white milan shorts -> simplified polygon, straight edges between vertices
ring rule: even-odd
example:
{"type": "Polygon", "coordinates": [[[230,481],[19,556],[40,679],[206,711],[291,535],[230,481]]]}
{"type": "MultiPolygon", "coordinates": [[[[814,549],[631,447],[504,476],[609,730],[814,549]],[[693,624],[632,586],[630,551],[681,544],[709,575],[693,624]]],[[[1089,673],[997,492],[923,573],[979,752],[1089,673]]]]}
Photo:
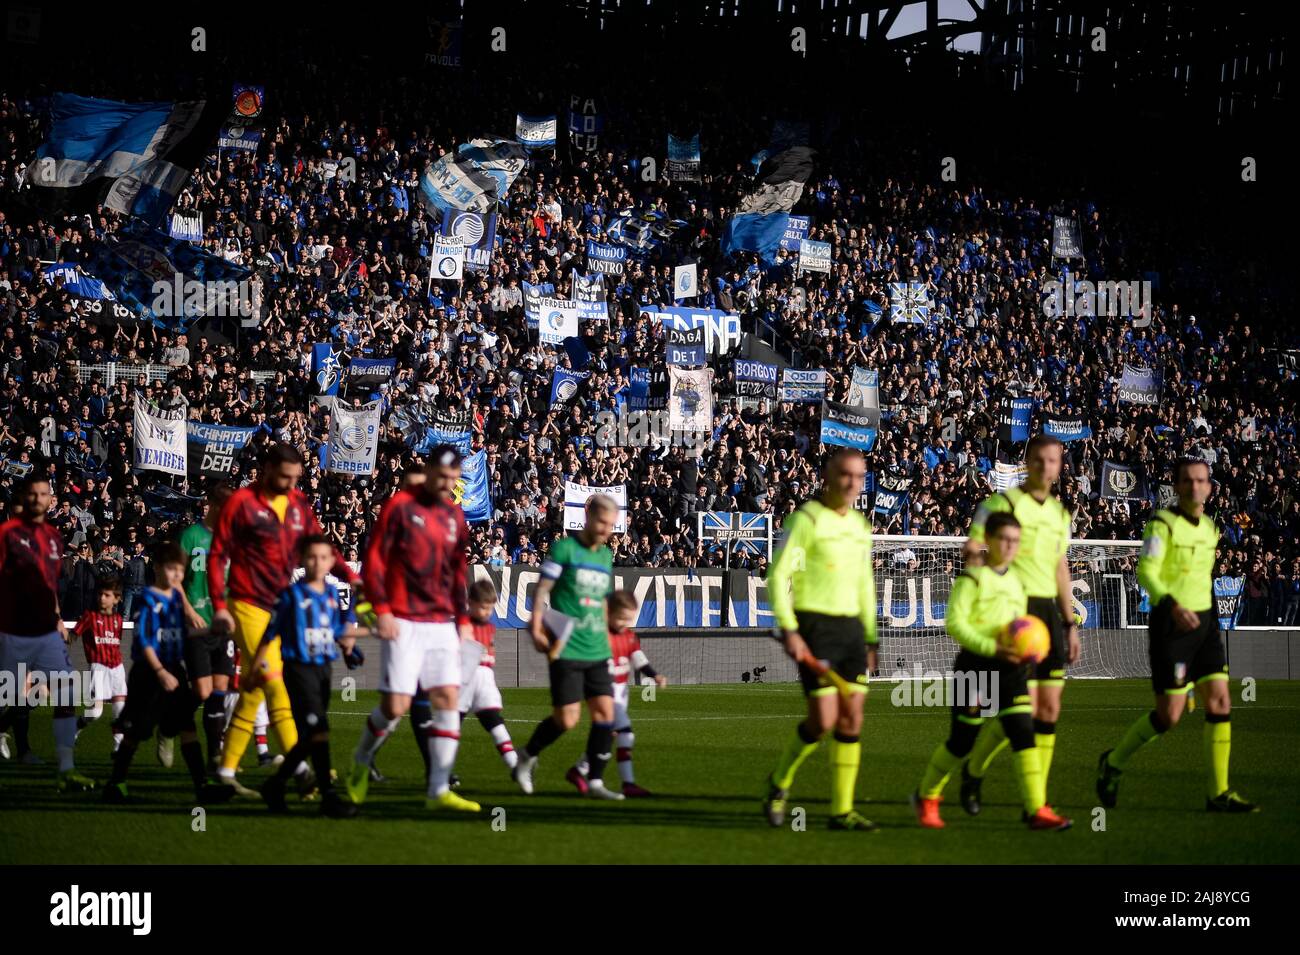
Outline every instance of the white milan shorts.
{"type": "Polygon", "coordinates": [[[418,687],[428,690],[437,687],[461,685],[460,640],[455,623],[414,622],[397,617],[398,637],[392,641],[381,641],[381,681],[379,687],[380,692],[414,696],[418,687]]]}
{"type": "Polygon", "coordinates": [[[92,699],[95,703],[108,701],[115,697],[125,697],[127,693],[127,683],[125,667],[121,664],[112,667],[97,663],[91,663],[91,685],[92,699]]]}
{"type": "Polygon", "coordinates": [[[460,713],[479,712],[490,710],[500,710],[503,705],[502,696],[495,680],[495,673],[493,668],[481,665],[476,667],[466,684],[462,686],[459,702],[460,713]]]}

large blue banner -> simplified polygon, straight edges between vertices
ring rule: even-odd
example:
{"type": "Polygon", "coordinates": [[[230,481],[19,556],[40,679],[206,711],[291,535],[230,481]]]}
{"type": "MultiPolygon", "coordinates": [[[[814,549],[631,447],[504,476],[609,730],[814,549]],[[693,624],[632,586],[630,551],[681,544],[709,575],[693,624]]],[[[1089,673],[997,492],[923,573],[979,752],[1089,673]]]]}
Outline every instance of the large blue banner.
{"type": "Polygon", "coordinates": [[[739,315],[714,309],[667,306],[660,307],[642,306],[641,315],[649,315],[667,328],[686,330],[703,326],[705,330],[706,349],[712,354],[723,354],[740,345],[741,336],[739,315]]]}
{"type": "Polygon", "coordinates": [[[152,226],[161,226],[180,191],[189,183],[190,175],[212,144],[212,138],[226,110],[216,101],[129,103],[57,93],[50,99],[51,125],[47,141],[40,146],[24,177],[36,196],[58,209],[81,209],[92,213],[100,203],[113,211],[132,216],[152,226]]]}
{"type": "Polygon", "coordinates": [[[103,282],[82,272],[76,265],[68,263],[59,263],[54,265],[46,266],[44,270],[44,279],[47,284],[54,285],[57,278],[62,280],[64,289],[73,296],[95,300],[111,299],[112,295],[106,288],[103,282]]]}
{"type": "Polygon", "coordinates": [[[756,251],[765,263],[772,264],[776,262],[776,254],[786,233],[790,218],[787,212],[770,213],[745,213],[732,216],[726,223],[721,240],[722,251],[729,256],[742,251],[756,251]]]}

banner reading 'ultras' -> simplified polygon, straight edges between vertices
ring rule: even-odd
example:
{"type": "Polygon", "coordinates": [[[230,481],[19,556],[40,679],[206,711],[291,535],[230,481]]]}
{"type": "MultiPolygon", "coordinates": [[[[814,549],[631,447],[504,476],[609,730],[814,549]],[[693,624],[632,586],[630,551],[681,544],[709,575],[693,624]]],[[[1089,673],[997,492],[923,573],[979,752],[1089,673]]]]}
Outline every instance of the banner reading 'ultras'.
{"type": "Polygon", "coordinates": [[[585,509],[587,499],[595,495],[604,495],[613,499],[618,509],[613,533],[627,533],[627,485],[605,486],[591,486],[565,481],[564,526],[566,530],[579,530],[585,527],[586,518],[585,509]]]}
{"type": "Polygon", "coordinates": [[[188,452],[188,471],[191,477],[199,475],[219,478],[231,475],[235,460],[258,429],[251,427],[233,427],[190,421],[186,423],[188,452]]]}

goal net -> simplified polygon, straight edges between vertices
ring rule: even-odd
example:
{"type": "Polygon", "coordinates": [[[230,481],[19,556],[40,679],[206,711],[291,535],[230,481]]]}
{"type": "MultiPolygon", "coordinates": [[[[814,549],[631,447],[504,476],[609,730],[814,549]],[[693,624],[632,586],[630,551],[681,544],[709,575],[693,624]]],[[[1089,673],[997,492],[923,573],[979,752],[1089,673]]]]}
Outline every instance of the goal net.
{"type": "MultiPolygon", "coordinates": [[[[961,549],[964,538],[929,538],[884,535],[875,537],[873,551],[877,597],[880,604],[880,677],[886,679],[919,678],[928,671],[943,671],[950,668],[958,648],[944,630],[944,614],[953,579],[961,567],[961,549]]],[[[1150,672],[1146,646],[1146,606],[1135,576],[1139,542],[1073,541],[1066,555],[1072,582],[1072,605],[1081,622],[1081,652],[1079,660],[1067,670],[1072,678],[1112,678],[1148,676],[1150,672]]]]}

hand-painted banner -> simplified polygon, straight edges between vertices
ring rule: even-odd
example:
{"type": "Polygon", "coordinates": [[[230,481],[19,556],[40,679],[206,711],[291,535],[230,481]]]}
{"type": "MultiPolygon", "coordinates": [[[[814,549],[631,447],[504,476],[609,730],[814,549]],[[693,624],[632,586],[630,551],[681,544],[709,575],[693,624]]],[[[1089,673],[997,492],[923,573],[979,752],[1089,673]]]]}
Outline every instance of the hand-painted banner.
{"type": "Polygon", "coordinates": [[[614,527],[614,533],[626,533],[628,528],[627,489],[626,484],[611,486],[591,486],[565,481],[564,526],[566,530],[579,530],[585,527],[586,516],[585,509],[587,499],[595,495],[604,495],[613,499],[619,508],[614,527]]]}
{"type": "Polygon", "coordinates": [[[232,472],[235,459],[256,433],[258,429],[254,427],[237,427],[207,424],[189,420],[187,427],[188,472],[191,478],[200,475],[219,478],[228,477],[232,472]]]}

